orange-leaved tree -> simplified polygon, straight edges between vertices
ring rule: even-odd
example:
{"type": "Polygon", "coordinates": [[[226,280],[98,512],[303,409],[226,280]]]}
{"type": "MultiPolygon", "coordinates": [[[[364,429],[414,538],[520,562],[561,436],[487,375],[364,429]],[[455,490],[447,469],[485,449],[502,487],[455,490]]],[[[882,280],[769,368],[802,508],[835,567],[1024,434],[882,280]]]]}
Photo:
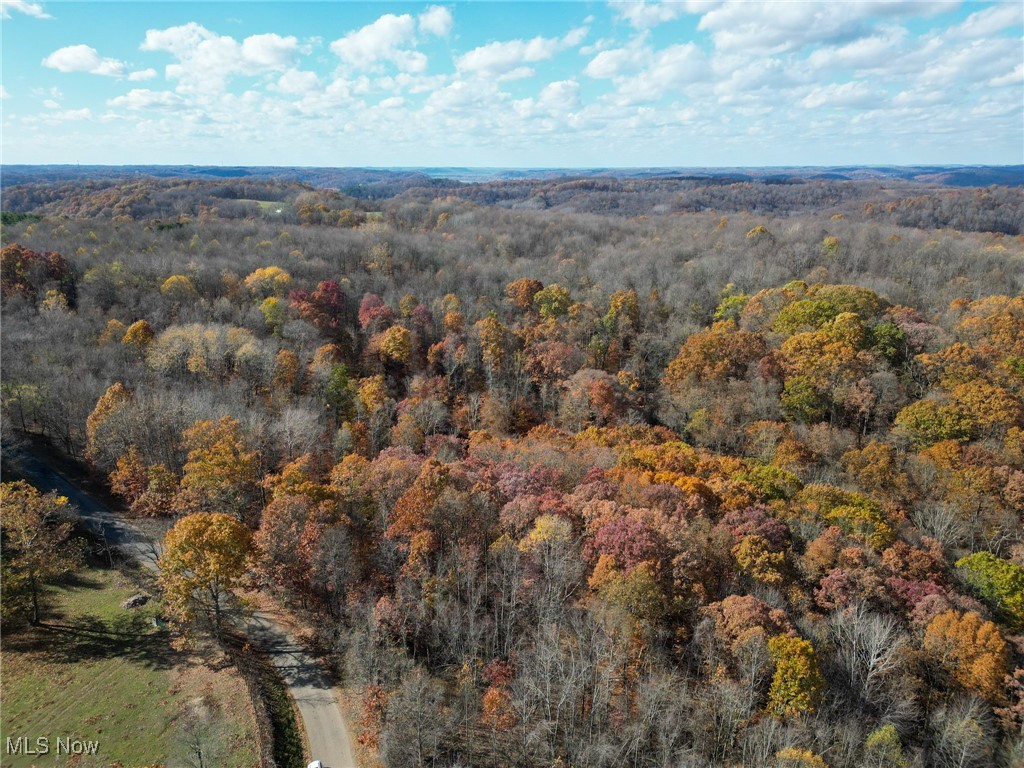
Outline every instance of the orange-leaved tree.
{"type": "Polygon", "coordinates": [[[975,612],[960,613],[950,609],[938,615],[929,623],[924,635],[923,646],[926,653],[962,688],[991,701],[998,702],[1004,697],[1003,680],[1008,671],[1009,657],[1007,645],[998,628],[993,622],[985,620],[975,612]]]}

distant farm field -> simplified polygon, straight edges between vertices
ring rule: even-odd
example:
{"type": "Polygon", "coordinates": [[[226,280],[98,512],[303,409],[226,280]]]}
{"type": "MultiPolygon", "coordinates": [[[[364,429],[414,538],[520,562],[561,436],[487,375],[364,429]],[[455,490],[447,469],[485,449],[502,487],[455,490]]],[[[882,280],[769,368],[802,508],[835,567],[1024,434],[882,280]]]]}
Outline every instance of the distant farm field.
{"type": "Polygon", "coordinates": [[[260,207],[264,213],[280,213],[284,208],[288,207],[288,204],[280,201],[268,201],[252,199],[240,199],[236,202],[247,203],[254,203],[260,206],[260,207]]]}
{"type": "Polygon", "coordinates": [[[197,655],[173,650],[167,633],[152,626],[159,606],[151,604],[135,610],[121,609],[122,602],[139,590],[122,572],[94,567],[81,570],[74,578],[52,590],[43,626],[5,635],[2,654],[3,709],[0,719],[4,740],[3,768],[74,765],[83,768],[120,764],[134,766],[183,762],[189,734],[198,734],[218,756],[215,764],[240,767],[258,764],[253,718],[244,683],[231,667],[209,668],[197,655]],[[31,747],[40,736],[50,739],[47,755],[8,754],[7,740],[27,737],[31,747]],[[57,755],[57,738],[99,742],[94,756],[57,755]]]}

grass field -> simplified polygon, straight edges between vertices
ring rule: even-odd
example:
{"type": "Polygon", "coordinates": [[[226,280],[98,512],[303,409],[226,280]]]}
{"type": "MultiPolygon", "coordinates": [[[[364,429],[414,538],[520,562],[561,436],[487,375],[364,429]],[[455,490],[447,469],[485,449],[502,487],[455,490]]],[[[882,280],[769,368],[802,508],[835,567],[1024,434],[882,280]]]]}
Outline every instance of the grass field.
{"type": "Polygon", "coordinates": [[[120,608],[125,599],[140,590],[120,571],[92,567],[81,569],[75,577],[51,589],[43,626],[4,636],[2,652],[2,695],[0,763],[4,768],[20,768],[73,765],[79,768],[106,767],[118,761],[125,766],[179,764],[186,748],[186,722],[203,722],[190,730],[206,744],[217,766],[247,768],[258,763],[254,725],[245,685],[235,670],[211,655],[173,650],[167,631],[153,628],[152,620],[159,607],[151,604],[131,611],[120,608]],[[51,753],[37,756],[7,754],[6,739],[48,737],[51,753]],[[99,742],[94,757],[55,754],[57,737],[99,742]]]}
{"type": "Polygon", "coordinates": [[[275,213],[286,208],[288,204],[278,201],[266,201],[251,199],[239,199],[238,202],[246,202],[258,204],[264,213],[275,213]]]}

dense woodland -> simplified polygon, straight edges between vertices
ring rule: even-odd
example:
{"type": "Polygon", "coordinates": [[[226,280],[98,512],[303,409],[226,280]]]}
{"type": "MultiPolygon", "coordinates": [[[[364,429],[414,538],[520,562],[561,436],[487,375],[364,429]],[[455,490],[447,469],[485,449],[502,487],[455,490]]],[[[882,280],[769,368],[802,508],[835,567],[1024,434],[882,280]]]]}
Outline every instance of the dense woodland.
{"type": "Polygon", "coordinates": [[[598,179],[407,185],[385,200],[281,179],[115,179],[28,184],[4,189],[2,375],[4,443],[37,433],[108,480],[129,514],[150,518],[227,512],[251,533],[251,578],[317,616],[342,678],[363,692],[358,736],[390,766],[1014,766],[1024,762],[1024,208],[1020,188],[957,189],[829,180],[782,182],[598,179]]]}

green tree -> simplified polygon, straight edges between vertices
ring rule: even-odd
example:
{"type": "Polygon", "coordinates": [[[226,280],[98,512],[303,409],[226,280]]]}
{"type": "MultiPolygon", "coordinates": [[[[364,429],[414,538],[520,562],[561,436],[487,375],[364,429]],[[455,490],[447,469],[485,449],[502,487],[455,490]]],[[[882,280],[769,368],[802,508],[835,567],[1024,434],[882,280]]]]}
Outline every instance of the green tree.
{"type": "Polygon", "coordinates": [[[965,579],[977,592],[982,599],[989,603],[1010,628],[1016,631],[1024,629],[1024,568],[1000,558],[989,552],[978,552],[956,561],[956,566],[961,569],[965,579]]]}
{"type": "Polygon", "coordinates": [[[552,284],[537,292],[533,297],[533,301],[540,315],[546,319],[559,317],[566,314],[571,303],[569,291],[561,285],[552,284]]]}
{"type": "Polygon", "coordinates": [[[890,724],[876,729],[867,736],[864,747],[864,765],[874,768],[909,768],[910,763],[903,754],[903,747],[899,735],[895,727],[890,724]]]}
{"type": "Polygon", "coordinates": [[[920,400],[902,409],[897,415],[894,421],[895,431],[903,434],[909,438],[916,448],[922,448],[944,440],[954,440],[965,442],[971,437],[972,425],[970,417],[955,405],[940,403],[934,400],[920,400]]]}
{"type": "Polygon", "coordinates": [[[332,367],[325,390],[325,398],[327,405],[333,412],[336,424],[349,420],[355,415],[356,395],[356,389],[349,375],[347,367],[343,364],[337,364],[332,367]]]}

